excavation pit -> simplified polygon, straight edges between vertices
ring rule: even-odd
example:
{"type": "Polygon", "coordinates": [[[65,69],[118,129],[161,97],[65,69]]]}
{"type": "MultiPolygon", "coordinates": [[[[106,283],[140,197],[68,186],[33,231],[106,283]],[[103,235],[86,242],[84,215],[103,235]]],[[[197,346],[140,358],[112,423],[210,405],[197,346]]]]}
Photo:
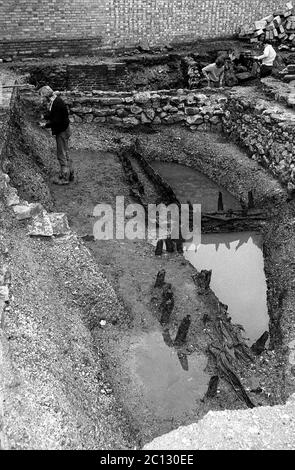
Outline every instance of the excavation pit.
{"type": "MultiPolygon", "coordinates": [[[[81,236],[103,272],[113,285],[129,314],[128,322],[124,321],[95,330],[98,343],[103,345],[107,375],[139,437],[141,444],[180,425],[192,423],[196,416],[202,417],[211,406],[215,409],[245,407],[240,398],[231,395],[227,400],[228,385],[223,385],[214,399],[208,401],[205,397],[210,379],[215,373],[206,349],[211,340],[206,339],[206,324],[202,319],[217,309],[219,300],[229,306],[228,313],[234,323],[240,323],[245,328],[244,341],[249,347],[269,328],[266,304],[266,290],[260,234],[249,232],[203,234],[203,244],[199,249],[200,258],[196,255],[163,252],[162,257],[155,257],[153,243],[147,240],[112,240],[102,241],[91,239],[94,224],[93,209],[98,202],[114,203],[119,193],[126,197],[126,204],[135,200],[129,195],[130,187],[118,155],[112,151],[93,150],[102,137],[97,133],[91,151],[81,148],[71,151],[78,177],[76,183],[65,188],[53,185],[51,189],[56,211],[66,211],[73,229],[81,236]],[[161,268],[167,271],[167,282],[172,282],[176,305],[168,324],[161,325],[161,294],[152,290],[157,273],[161,268]],[[194,266],[198,269],[213,269],[211,288],[215,294],[208,301],[202,297],[198,300],[196,286],[192,278],[196,273],[194,266]],[[193,321],[187,341],[179,349],[174,344],[180,322],[187,314],[191,314],[193,321]],[[219,274],[217,266],[225,268],[219,274]],[[216,245],[219,241],[220,245],[217,252],[216,245]],[[232,279],[226,278],[231,273],[232,279]]],[[[207,210],[217,210],[218,193],[222,191],[225,209],[240,209],[240,204],[235,197],[203,175],[183,165],[151,162],[153,168],[163,168],[167,165],[169,175],[172,166],[175,177],[166,179],[176,193],[181,187],[184,202],[189,197],[195,203],[203,203],[207,210]],[[182,183],[184,179],[186,184],[184,189],[182,183]]],[[[144,188],[149,202],[156,202],[161,196],[159,188],[144,170],[142,164],[130,152],[130,161],[144,188]]],[[[246,374],[245,383],[250,391],[253,372],[246,374]]],[[[255,394],[256,403],[268,401],[267,395],[260,395],[258,402],[255,394]]],[[[105,135],[112,142],[116,131],[112,130],[105,135]]],[[[136,139],[145,140],[146,134],[136,133],[136,139]]],[[[125,140],[133,137],[123,133],[120,138],[125,140]]],[[[84,145],[84,138],[79,132],[80,146],[84,145]]]]}
{"type": "MultiPolygon", "coordinates": [[[[178,427],[201,419],[209,410],[242,409],[283,403],[292,389],[291,379],[284,379],[285,368],[282,364],[286,357],[285,347],[288,340],[288,319],[282,313],[292,305],[289,289],[284,291],[284,284],[291,271],[284,274],[282,260],[290,259],[292,240],[293,203],[282,186],[239,146],[217,131],[213,121],[208,128],[188,129],[180,125],[146,127],[147,133],[140,127],[129,129],[109,126],[107,122],[74,122],[71,150],[77,177],[74,183],[65,187],[51,185],[50,178],[57,170],[53,154],[55,144],[46,133],[38,128],[33,99],[23,96],[16,106],[17,111],[21,111],[24,124],[20,140],[16,138],[7,156],[12,184],[18,185],[19,193],[30,202],[42,195],[45,207],[68,215],[71,228],[79,235],[81,247],[73,254],[78,257],[81,249],[86,246],[92,261],[115,291],[124,314],[108,315],[107,309],[101,312],[94,293],[87,289],[87,297],[79,304],[79,290],[72,286],[74,302],[86,309],[94,345],[101,353],[100,359],[109,387],[106,392],[114,395],[126,419],[126,425],[137,446],[142,446],[153,438],[178,427]],[[122,149],[131,149],[138,139],[146,165],[167,166],[186,181],[176,192],[179,198],[193,200],[196,183],[206,210],[218,212],[218,194],[223,193],[224,210],[243,211],[251,190],[254,195],[255,209],[264,212],[255,222],[242,220],[232,233],[208,226],[203,236],[205,251],[202,259],[189,262],[179,253],[175,252],[156,257],[153,245],[145,240],[117,240],[99,241],[93,239],[93,208],[100,202],[114,205],[117,194],[125,196],[127,203],[135,201],[133,188],[121,160],[122,149]],[[255,287],[259,286],[258,298],[263,301],[252,317],[260,313],[262,320],[254,325],[250,318],[244,325],[240,317],[234,317],[236,301],[222,295],[214,275],[214,264],[233,267],[221,273],[221,285],[228,284],[228,292],[232,295],[233,278],[226,282],[225,273],[245,271],[245,259],[255,287]],[[269,321],[270,342],[257,357],[249,347],[267,329],[266,302],[266,286],[269,321]],[[163,297],[170,283],[174,300],[174,307],[163,323],[163,297]],[[190,324],[184,343],[175,345],[175,340],[184,321],[189,315],[190,324]],[[199,271],[213,269],[210,288],[204,284],[199,271]],[[153,287],[160,270],[166,270],[164,289],[153,287]],[[243,325],[251,342],[242,341],[236,323],[243,325]],[[33,188],[27,175],[38,175],[33,188]],[[220,379],[214,394],[211,387],[218,375],[220,379]],[[264,256],[267,287],[264,279],[262,251],[264,256]],[[194,170],[201,171],[195,181],[194,170]],[[282,220],[279,230],[276,218],[282,220]],[[167,369],[171,374],[162,374],[167,369]]],[[[147,202],[157,202],[167,189],[157,185],[141,161],[137,160],[130,150],[130,162],[144,188],[147,202]]],[[[249,283],[244,295],[249,297],[255,288],[249,283]]],[[[18,118],[16,112],[11,124],[13,130],[18,118]]],[[[176,179],[166,177],[172,187],[176,179]]],[[[53,239],[53,244],[63,242],[53,239]]]]}

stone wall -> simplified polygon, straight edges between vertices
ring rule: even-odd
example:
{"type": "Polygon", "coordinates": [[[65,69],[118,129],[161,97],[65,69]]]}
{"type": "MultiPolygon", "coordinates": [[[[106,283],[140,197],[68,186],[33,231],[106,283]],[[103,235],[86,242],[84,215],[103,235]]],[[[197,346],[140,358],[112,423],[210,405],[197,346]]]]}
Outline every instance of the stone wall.
{"type": "Polygon", "coordinates": [[[112,92],[94,91],[86,93],[78,92],[65,92],[63,95],[69,106],[72,122],[81,123],[95,123],[128,127],[142,125],[167,125],[178,124],[186,126],[191,130],[225,132],[231,138],[247,149],[250,157],[266,168],[282,183],[291,191],[295,190],[295,114],[293,109],[288,109],[280,104],[261,99],[261,93],[255,92],[250,88],[239,87],[235,90],[220,92],[212,90],[205,94],[195,90],[164,90],[152,92],[112,92]]]}
{"type": "Polygon", "coordinates": [[[224,130],[232,138],[236,140],[248,149],[250,157],[266,168],[281,182],[291,191],[295,191],[295,112],[284,107],[261,99],[254,99],[245,95],[241,97],[235,95],[229,97],[226,107],[226,111],[223,120],[224,130]]]}
{"type": "Polygon", "coordinates": [[[223,107],[228,98],[218,93],[212,93],[209,97],[197,91],[181,90],[162,90],[158,92],[119,92],[115,93],[96,91],[85,94],[78,92],[67,92],[63,95],[69,106],[72,122],[79,122],[111,124],[125,127],[136,126],[140,124],[167,125],[182,123],[192,130],[221,130],[222,126],[223,107]]]}
{"type": "Polygon", "coordinates": [[[190,41],[203,38],[232,36],[240,24],[249,23],[266,15],[285,5],[285,0],[227,0],[165,0],[17,0],[0,1],[0,58],[6,56],[62,55],[67,53],[92,54],[105,47],[110,48],[131,46],[141,41],[153,44],[190,41]]]}

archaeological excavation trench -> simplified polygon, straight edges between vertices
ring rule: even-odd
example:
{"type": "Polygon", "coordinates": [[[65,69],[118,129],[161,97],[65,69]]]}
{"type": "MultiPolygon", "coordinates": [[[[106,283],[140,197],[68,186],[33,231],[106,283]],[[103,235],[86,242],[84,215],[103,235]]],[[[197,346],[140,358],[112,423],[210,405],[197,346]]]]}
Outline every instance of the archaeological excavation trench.
{"type": "MultiPolygon", "coordinates": [[[[244,409],[284,403],[292,392],[293,372],[288,361],[289,330],[293,320],[292,297],[294,201],[287,190],[268,170],[260,165],[259,157],[250,159],[248,149],[235,138],[234,113],[238,112],[239,97],[249,92],[236,89],[228,99],[212,91],[208,96],[189,92],[181,97],[176,93],[160,92],[140,95],[134,104],[131,92],[92,94],[65,93],[73,118],[71,152],[76,174],[76,181],[66,187],[51,184],[51,178],[56,171],[53,142],[48,133],[38,127],[38,98],[34,88],[19,89],[15,96],[10,124],[10,134],[5,159],[11,180],[21,197],[31,202],[41,202],[47,210],[66,214],[71,228],[77,235],[82,246],[86,247],[95,265],[113,289],[124,314],[109,316],[92,303],[85,307],[92,315],[88,325],[93,343],[100,353],[104,377],[109,385],[106,393],[113,396],[123,415],[133,441],[139,448],[153,439],[181,426],[197,422],[210,411],[244,409]],[[124,196],[125,204],[138,203],[147,210],[149,204],[201,204],[202,240],[197,250],[188,250],[189,244],[181,239],[115,239],[97,240],[94,236],[95,206],[100,203],[115,205],[117,196],[124,196]],[[153,108],[169,125],[152,125],[148,122],[136,123],[140,112],[135,107],[144,109],[149,98],[157,102],[153,108]],[[180,114],[190,108],[186,125],[181,125],[180,114]],[[133,106],[134,116],[124,114],[133,106]],[[122,119],[125,125],[117,127],[118,119],[122,119]],[[110,113],[116,109],[116,118],[110,113]]],[[[125,224],[132,227],[135,222],[137,214],[126,214],[125,224]]]]}

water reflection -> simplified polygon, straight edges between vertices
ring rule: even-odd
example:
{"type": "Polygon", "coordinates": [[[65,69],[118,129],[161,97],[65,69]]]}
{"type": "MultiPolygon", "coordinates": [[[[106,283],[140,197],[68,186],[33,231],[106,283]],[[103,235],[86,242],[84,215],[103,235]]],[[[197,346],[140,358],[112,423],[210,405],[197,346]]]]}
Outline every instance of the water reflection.
{"type": "Polygon", "coordinates": [[[170,345],[169,332],[165,331],[163,335],[158,331],[151,331],[153,332],[143,334],[139,337],[133,339],[131,344],[129,353],[131,362],[130,366],[135,372],[133,376],[141,388],[142,399],[153,412],[154,416],[171,418],[180,416],[194,408],[197,400],[202,400],[207,391],[210,378],[204,371],[207,365],[208,359],[205,355],[195,353],[188,356],[182,354],[173,347],[167,347],[167,341],[170,345]],[[165,343],[162,342],[165,336],[165,343]]]}
{"type": "Polygon", "coordinates": [[[246,233],[212,234],[202,234],[202,243],[197,250],[185,250],[184,257],[199,270],[212,270],[212,277],[210,286],[220,301],[228,305],[228,311],[234,323],[242,324],[251,344],[257,340],[268,328],[267,302],[266,297],[267,289],[264,268],[263,254],[261,249],[262,241],[260,235],[252,232],[246,233]]]}
{"type": "MultiPolygon", "coordinates": [[[[177,352],[177,356],[183,370],[187,371],[189,370],[188,355],[182,352],[178,351],[177,352]]],[[[175,348],[175,343],[172,339],[170,333],[171,332],[167,329],[164,329],[162,333],[163,339],[165,344],[170,348],[175,348]]]]}

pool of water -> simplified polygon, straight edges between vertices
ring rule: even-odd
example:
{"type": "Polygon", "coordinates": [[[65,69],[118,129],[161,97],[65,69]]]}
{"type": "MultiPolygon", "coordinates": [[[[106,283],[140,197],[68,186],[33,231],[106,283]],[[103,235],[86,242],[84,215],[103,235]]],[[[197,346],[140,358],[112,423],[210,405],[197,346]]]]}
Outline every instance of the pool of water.
{"type": "Polygon", "coordinates": [[[158,331],[153,331],[142,334],[131,339],[131,344],[128,353],[128,367],[133,378],[133,385],[140,393],[141,398],[145,406],[152,414],[160,419],[169,420],[172,418],[179,418],[194,409],[197,401],[203,398],[207,390],[210,377],[205,371],[208,359],[205,355],[195,353],[188,356],[182,356],[172,347],[167,346],[163,339],[163,334],[158,331]]]}
{"type": "MultiPolygon", "coordinates": [[[[186,250],[184,256],[199,272],[203,269],[212,270],[212,278],[210,286],[220,301],[229,306],[228,311],[234,323],[240,323],[245,328],[245,337],[249,339],[249,344],[255,342],[268,328],[269,317],[267,311],[267,299],[266,294],[267,290],[262,249],[262,238],[258,233],[249,232],[237,233],[202,234],[200,246],[195,250],[186,250]]],[[[216,211],[219,191],[223,194],[224,209],[240,209],[240,204],[233,196],[201,173],[182,165],[170,163],[153,162],[152,166],[171,186],[180,201],[185,203],[188,199],[193,203],[202,205],[202,211],[216,211]]]]}
{"type": "Polygon", "coordinates": [[[183,256],[199,271],[203,269],[212,270],[212,276],[210,286],[220,301],[229,306],[228,311],[234,323],[240,324],[244,327],[246,336],[251,344],[257,340],[268,328],[269,317],[267,311],[267,290],[262,249],[262,240],[259,234],[251,232],[242,232],[244,233],[202,234],[202,242],[197,251],[187,250],[183,256]]]}
{"type": "Polygon", "coordinates": [[[239,202],[227,191],[219,186],[200,172],[179,164],[153,161],[151,165],[157,173],[165,179],[175,192],[177,197],[180,202],[185,203],[189,201],[193,204],[201,204],[202,208],[202,211],[208,212],[217,211],[218,203],[218,198],[219,192],[222,192],[223,197],[224,209],[240,209],[241,207],[239,202]]]}

